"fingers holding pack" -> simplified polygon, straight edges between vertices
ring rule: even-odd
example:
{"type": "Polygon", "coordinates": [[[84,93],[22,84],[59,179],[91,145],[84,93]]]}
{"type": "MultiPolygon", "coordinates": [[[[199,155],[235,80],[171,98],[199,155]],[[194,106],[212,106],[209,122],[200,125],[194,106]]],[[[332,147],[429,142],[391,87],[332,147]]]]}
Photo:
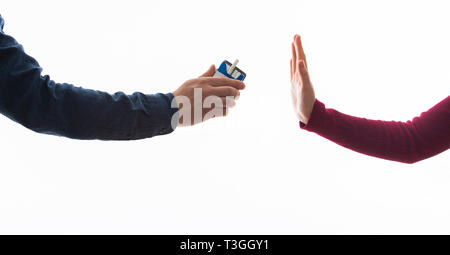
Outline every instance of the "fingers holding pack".
{"type": "Polygon", "coordinates": [[[211,85],[211,86],[218,87],[225,86],[232,87],[236,89],[241,90],[245,88],[245,84],[241,81],[228,78],[224,77],[205,77],[207,78],[202,78],[202,81],[211,85]]]}

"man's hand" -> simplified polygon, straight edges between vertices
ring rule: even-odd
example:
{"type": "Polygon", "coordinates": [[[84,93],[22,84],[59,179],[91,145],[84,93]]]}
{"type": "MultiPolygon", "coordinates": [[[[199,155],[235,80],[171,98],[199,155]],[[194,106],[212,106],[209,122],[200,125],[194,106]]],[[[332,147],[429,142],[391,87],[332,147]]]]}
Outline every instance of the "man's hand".
{"type": "Polygon", "coordinates": [[[217,77],[212,77],[217,69],[212,65],[207,72],[198,78],[189,80],[180,86],[173,94],[178,105],[179,111],[179,125],[184,126],[190,126],[204,121],[208,119],[220,116],[226,116],[229,108],[233,107],[240,94],[239,90],[242,90],[246,87],[242,81],[227,78],[217,77]]]}
{"type": "Polygon", "coordinates": [[[314,106],[315,100],[315,94],[309,76],[307,68],[306,59],[301,43],[301,39],[299,35],[295,35],[294,40],[292,44],[292,58],[290,62],[291,91],[293,105],[296,116],[302,123],[307,124],[314,106]]]}

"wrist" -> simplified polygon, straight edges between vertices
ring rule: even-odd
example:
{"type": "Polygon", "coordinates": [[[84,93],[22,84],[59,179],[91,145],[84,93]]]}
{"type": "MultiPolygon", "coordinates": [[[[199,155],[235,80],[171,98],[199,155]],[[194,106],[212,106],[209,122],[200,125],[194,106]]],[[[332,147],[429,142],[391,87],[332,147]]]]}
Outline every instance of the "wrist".
{"type": "Polygon", "coordinates": [[[303,117],[299,117],[299,121],[305,125],[308,123],[309,118],[303,117]]]}
{"type": "Polygon", "coordinates": [[[299,115],[299,121],[305,124],[305,126],[308,122],[311,116],[316,100],[315,97],[307,106],[302,109],[299,115]]]}

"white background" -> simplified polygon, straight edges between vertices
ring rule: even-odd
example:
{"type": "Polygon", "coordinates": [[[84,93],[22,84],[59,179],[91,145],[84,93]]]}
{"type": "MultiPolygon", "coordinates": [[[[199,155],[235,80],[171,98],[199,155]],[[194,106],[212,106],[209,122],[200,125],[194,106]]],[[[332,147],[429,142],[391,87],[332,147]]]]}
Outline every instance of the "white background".
{"type": "Polygon", "coordinates": [[[0,12],[6,21],[5,32],[15,37],[55,81],[111,92],[119,91],[152,93],[173,91],[186,80],[200,75],[212,64],[218,65],[222,60],[240,58],[240,68],[247,72],[246,88],[230,116],[187,128],[180,128],[170,135],[130,142],[81,141],[33,133],[1,115],[0,124],[0,233],[59,234],[450,234],[450,164],[448,151],[418,164],[409,165],[372,158],[342,148],[312,133],[300,130],[291,108],[289,74],[290,44],[295,33],[301,33],[317,98],[327,105],[348,114],[377,119],[406,121],[418,115],[449,95],[450,73],[450,1],[347,1],[233,1],[32,1],[2,0],[0,12]]]}

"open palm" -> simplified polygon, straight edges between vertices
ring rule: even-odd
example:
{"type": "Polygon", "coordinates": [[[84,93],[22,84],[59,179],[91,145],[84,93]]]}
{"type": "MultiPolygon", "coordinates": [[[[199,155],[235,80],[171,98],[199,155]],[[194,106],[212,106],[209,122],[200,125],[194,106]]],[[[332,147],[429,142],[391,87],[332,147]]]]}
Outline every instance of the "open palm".
{"type": "Polygon", "coordinates": [[[292,58],[290,62],[291,92],[292,100],[294,109],[296,116],[302,123],[306,124],[308,121],[312,112],[315,100],[315,94],[309,76],[306,62],[306,58],[302,47],[301,40],[299,35],[295,35],[294,40],[292,44],[292,58]]]}

